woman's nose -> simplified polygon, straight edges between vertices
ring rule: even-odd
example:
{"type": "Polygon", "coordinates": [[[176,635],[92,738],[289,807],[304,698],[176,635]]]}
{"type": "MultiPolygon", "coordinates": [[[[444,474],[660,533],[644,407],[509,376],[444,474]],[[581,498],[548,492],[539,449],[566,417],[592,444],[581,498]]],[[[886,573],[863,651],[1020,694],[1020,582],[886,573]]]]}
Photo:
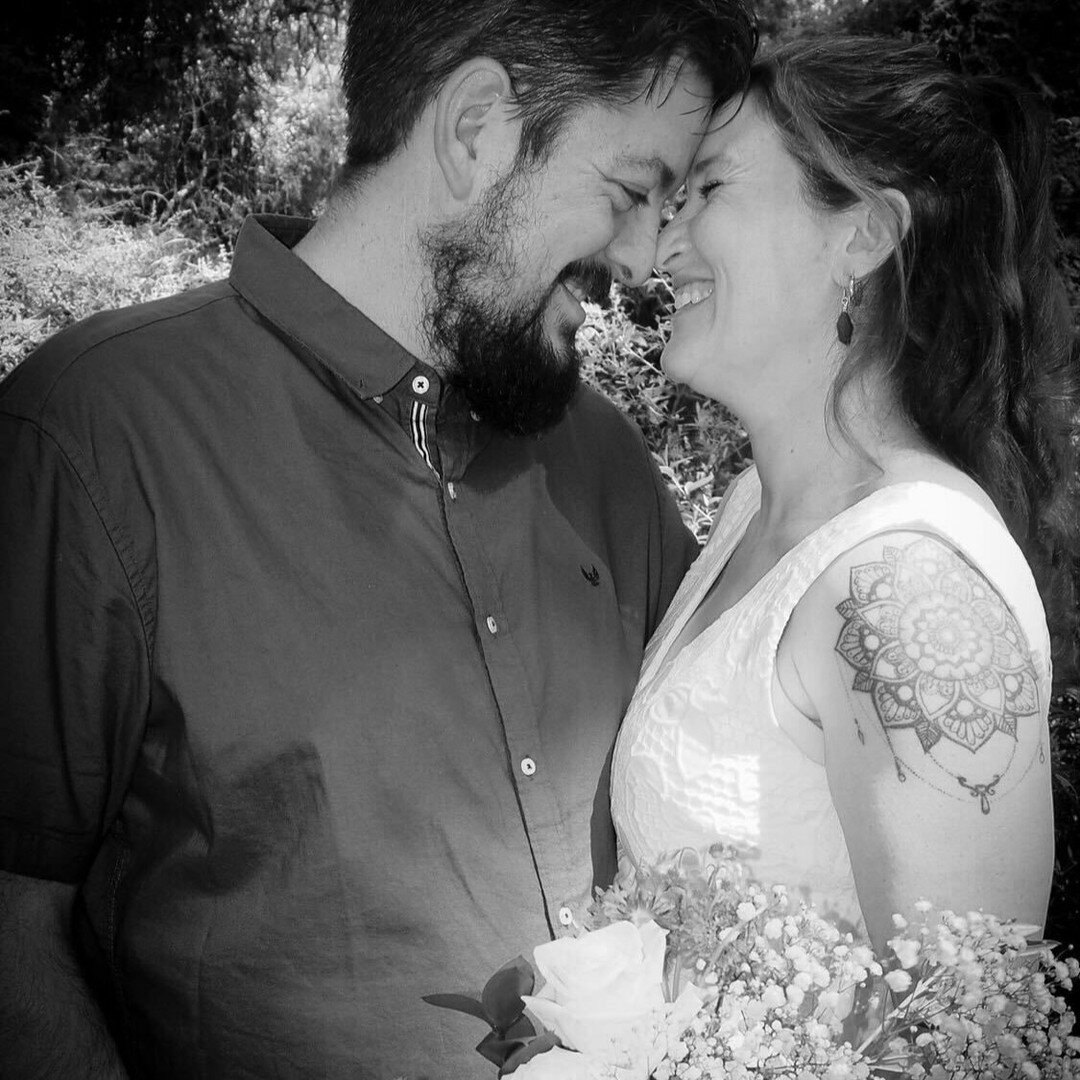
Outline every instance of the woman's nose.
{"type": "Polygon", "coordinates": [[[677,214],[662,230],[658,239],[656,250],[656,264],[659,269],[671,270],[667,264],[685,252],[687,247],[687,239],[685,223],[681,214],[677,214]]]}

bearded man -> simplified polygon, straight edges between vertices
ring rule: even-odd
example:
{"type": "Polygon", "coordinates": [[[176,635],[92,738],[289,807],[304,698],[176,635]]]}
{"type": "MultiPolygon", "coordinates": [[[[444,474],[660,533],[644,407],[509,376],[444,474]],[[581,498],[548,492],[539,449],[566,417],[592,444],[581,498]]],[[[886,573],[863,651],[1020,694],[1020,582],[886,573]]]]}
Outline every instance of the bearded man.
{"type": "Polygon", "coordinates": [[[685,173],[715,103],[741,86],[754,42],[753,24],[737,0],[356,0],[350,14],[344,76],[350,136],[344,170],[321,220],[251,219],[241,229],[229,280],[160,302],[95,317],[49,341],[0,388],[0,692],[5,726],[0,744],[0,1074],[16,1077],[350,1078],[486,1076],[468,1020],[423,1004],[422,995],[468,985],[570,919],[572,908],[614,869],[604,767],[647,640],[695,551],[637,430],[595,393],[580,387],[574,339],[586,299],[651,272],[662,201],[685,173]]]}

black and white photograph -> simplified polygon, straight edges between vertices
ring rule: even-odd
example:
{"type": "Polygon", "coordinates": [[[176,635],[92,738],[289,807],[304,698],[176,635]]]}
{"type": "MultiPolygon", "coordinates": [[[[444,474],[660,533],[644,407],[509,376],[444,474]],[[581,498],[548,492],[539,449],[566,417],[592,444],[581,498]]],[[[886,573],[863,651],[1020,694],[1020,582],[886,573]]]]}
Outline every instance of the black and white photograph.
{"type": "Polygon", "coordinates": [[[1070,0],[23,0],[0,16],[0,1079],[52,1080],[1080,1080],[1080,146],[1080,3],[1070,0]]]}

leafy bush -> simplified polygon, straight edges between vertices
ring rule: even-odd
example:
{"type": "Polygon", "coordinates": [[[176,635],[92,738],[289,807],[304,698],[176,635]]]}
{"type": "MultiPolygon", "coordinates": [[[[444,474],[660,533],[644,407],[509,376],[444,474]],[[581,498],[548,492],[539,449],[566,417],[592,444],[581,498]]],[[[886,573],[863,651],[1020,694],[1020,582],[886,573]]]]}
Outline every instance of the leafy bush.
{"type": "Polygon", "coordinates": [[[655,277],[638,289],[613,288],[613,302],[605,307],[586,305],[587,319],[577,338],[584,354],[583,375],[638,424],[680,507],[685,521],[701,542],[705,540],[727,484],[750,460],[747,435],[723,407],[667,380],[660,369],[660,356],[668,334],[667,322],[657,318],[664,304],[671,300],[667,283],[655,277]]]}
{"type": "Polygon", "coordinates": [[[65,325],[100,310],[152,300],[226,275],[228,262],[220,249],[205,250],[175,228],[129,227],[111,219],[107,213],[83,209],[74,214],[64,213],[58,193],[41,182],[39,163],[0,167],[0,236],[2,287],[0,306],[0,376],[7,373],[38,344],[65,325]]]}
{"type": "Polygon", "coordinates": [[[326,44],[324,56],[303,56],[276,79],[263,74],[258,84],[259,102],[253,119],[252,142],[256,189],[264,208],[284,213],[309,214],[321,204],[339,161],[340,152],[346,141],[345,111],[339,88],[341,52],[344,40],[339,36],[326,44]]]}
{"type": "Polygon", "coordinates": [[[43,18],[29,5],[0,6],[0,58],[0,85],[21,108],[0,110],[0,162],[40,156],[46,182],[89,205],[108,208],[128,222],[176,221],[198,238],[227,239],[250,211],[310,213],[323,194],[343,143],[341,110],[332,87],[342,43],[344,0],[107,0],[106,6],[66,2],[63,11],[43,18]]]}

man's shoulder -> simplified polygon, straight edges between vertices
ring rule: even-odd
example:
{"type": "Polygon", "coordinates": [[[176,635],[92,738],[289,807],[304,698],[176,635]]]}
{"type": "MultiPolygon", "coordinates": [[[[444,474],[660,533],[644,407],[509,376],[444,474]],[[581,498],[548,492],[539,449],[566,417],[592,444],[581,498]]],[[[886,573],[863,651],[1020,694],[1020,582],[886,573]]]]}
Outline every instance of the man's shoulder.
{"type": "Polygon", "coordinates": [[[34,351],[0,385],[0,411],[36,420],[61,401],[99,395],[115,373],[121,378],[142,366],[168,362],[182,341],[193,342],[202,334],[212,334],[205,313],[212,307],[237,299],[236,292],[223,280],[149,302],[97,313],[57,332],[34,351]]]}

